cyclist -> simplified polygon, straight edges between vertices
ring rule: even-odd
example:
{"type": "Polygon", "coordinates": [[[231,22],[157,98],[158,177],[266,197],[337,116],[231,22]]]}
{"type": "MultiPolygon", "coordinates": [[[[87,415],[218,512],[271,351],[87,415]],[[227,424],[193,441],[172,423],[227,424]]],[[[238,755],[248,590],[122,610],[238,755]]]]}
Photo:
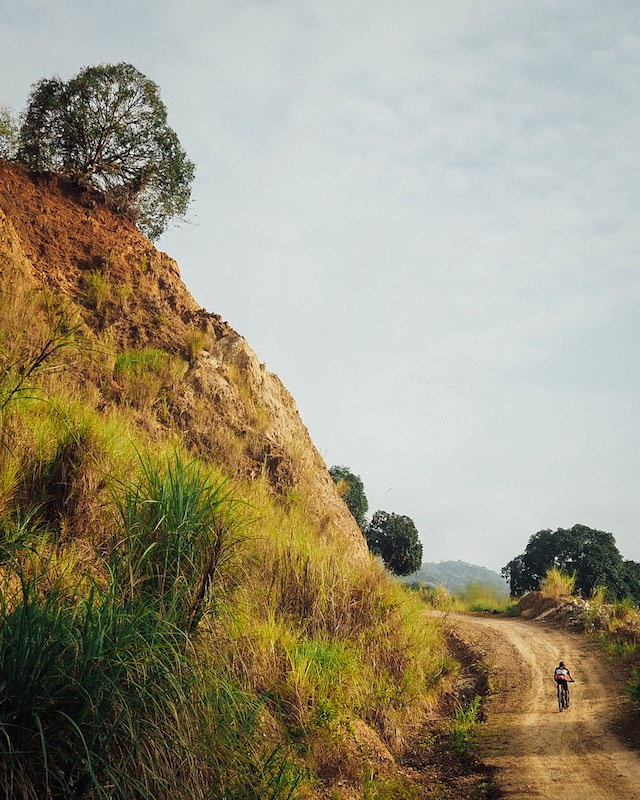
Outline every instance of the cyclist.
{"type": "Polygon", "coordinates": [[[566,700],[565,707],[568,707],[568,682],[574,682],[569,669],[562,660],[560,661],[559,666],[554,669],[554,680],[556,681],[559,704],[562,710],[562,703],[560,702],[561,692],[565,693],[566,700]]]}

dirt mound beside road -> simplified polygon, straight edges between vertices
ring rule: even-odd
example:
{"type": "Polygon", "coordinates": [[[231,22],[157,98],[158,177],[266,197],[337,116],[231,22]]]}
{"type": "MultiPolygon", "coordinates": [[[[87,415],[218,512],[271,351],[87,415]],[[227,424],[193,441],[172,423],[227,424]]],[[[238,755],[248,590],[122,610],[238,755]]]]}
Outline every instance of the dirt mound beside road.
{"type": "Polygon", "coordinates": [[[624,604],[618,605],[588,600],[573,596],[554,597],[542,592],[530,592],[519,602],[520,618],[540,622],[546,622],[577,631],[614,631],[619,640],[637,641],[640,636],[640,621],[634,606],[626,609],[624,604]]]}
{"type": "Polygon", "coordinates": [[[521,619],[534,619],[545,612],[558,607],[558,601],[556,598],[546,595],[541,592],[531,592],[524,597],[518,605],[521,611],[521,619]]]}

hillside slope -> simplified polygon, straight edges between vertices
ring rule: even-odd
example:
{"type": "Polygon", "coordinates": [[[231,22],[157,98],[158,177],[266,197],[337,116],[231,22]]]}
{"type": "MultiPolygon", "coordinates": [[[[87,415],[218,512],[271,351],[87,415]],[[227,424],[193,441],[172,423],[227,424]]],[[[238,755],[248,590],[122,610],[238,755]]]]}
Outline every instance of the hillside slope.
{"type": "Polygon", "coordinates": [[[227,322],[199,307],[182,283],[176,263],[103,205],[99,195],[84,193],[51,176],[34,177],[16,165],[0,162],[0,796],[29,800],[50,796],[66,800],[211,800],[352,800],[363,797],[418,797],[421,778],[401,767],[401,757],[426,721],[438,726],[436,710],[444,693],[452,689],[458,672],[437,619],[427,613],[417,593],[407,591],[368,554],[364,538],[340,497],[286,389],[227,322]]]}
{"type": "MultiPolygon", "coordinates": [[[[304,490],[308,510],[328,536],[342,537],[355,559],[366,557],[366,545],[359,529],[337,493],[323,461],[312,442],[292,398],[277,376],[268,371],[244,339],[217,315],[200,308],[183,283],[176,262],[156,249],[133,225],[108,209],[97,194],[82,192],[53,176],[36,178],[19,166],[0,161],[0,276],[7,281],[19,274],[24,289],[46,290],[65,301],[65,313],[79,315],[84,335],[93,343],[120,354],[152,347],[183,358],[189,366],[172,393],[171,406],[163,405],[154,416],[159,429],[179,428],[194,452],[207,454],[234,476],[250,477],[265,473],[275,494],[284,500],[291,491],[304,490]]],[[[123,395],[102,381],[97,405],[103,407],[119,401],[123,395]]],[[[154,405],[148,387],[141,386],[127,397],[134,406],[154,405]]],[[[149,408],[145,408],[145,422],[148,426],[149,408]]]]}

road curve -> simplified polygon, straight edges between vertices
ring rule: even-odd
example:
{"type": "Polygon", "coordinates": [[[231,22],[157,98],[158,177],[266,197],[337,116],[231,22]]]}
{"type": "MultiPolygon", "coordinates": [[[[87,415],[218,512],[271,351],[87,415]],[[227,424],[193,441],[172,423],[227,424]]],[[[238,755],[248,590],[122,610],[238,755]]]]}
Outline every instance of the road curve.
{"type": "Polygon", "coordinates": [[[486,734],[483,738],[483,760],[496,769],[496,782],[505,798],[560,800],[640,800],[640,757],[610,732],[610,724],[622,697],[602,658],[584,637],[529,621],[504,618],[449,615],[446,619],[460,637],[476,647],[482,653],[489,667],[492,695],[487,704],[486,734]],[[568,664],[576,682],[571,685],[571,709],[560,713],[558,709],[552,671],[561,659],[568,664]]]}

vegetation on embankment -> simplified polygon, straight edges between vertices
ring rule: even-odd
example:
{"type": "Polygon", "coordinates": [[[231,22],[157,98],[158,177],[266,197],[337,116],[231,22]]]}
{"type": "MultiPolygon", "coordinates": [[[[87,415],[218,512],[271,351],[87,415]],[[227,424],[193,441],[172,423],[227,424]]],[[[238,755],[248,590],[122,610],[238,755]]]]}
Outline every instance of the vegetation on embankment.
{"type": "MultiPolygon", "coordinates": [[[[391,579],[376,562],[351,552],[329,521],[307,511],[314,499],[303,477],[287,490],[275,492],[268,462],[256,475],[230,474],[172,422],[175,399],[191,366],[178,352],[158,347],[119,350],[92,330],[69,297],[35,286],[28,290],[12,279],[11,266],[3,263],[0,322],[0,795],[17,798],[289,798],[375,794],[377,781],[392,797],[394,783],[403,784],[391,757],[456,672],[440,631],[417,598],[391,579]]],[[[100,283],[86,284],[96,309],[106,306],[100,283]]]]}
{"type": "Polygon", "coordinates": [[[442,611],[475,612],[483,612],[502,613],[511,615],[517,613],[517,601],[509,597],[507,593],[489,585],[470,583],[465,588],[452,593],[443,586],[427,586],[419,585],[413,588],[422,600],[429,608],[442,611]]]}

